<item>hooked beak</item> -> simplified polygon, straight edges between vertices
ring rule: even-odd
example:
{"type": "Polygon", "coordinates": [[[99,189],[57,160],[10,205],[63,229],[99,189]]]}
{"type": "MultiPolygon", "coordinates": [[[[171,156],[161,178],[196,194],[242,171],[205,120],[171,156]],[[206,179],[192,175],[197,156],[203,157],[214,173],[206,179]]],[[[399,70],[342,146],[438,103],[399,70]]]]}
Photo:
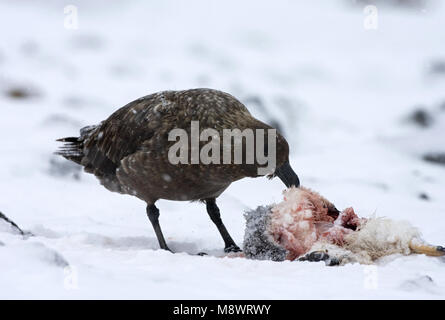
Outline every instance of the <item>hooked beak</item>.
{"type": "Polygon", "coordinates": [[[280,167],[275,170],[275,175],[281,179],[286,186],[288,188],[292,186],[298,187],[300,186],[300,182],[298,177],[291,167],[288,161],[280,167]]]}

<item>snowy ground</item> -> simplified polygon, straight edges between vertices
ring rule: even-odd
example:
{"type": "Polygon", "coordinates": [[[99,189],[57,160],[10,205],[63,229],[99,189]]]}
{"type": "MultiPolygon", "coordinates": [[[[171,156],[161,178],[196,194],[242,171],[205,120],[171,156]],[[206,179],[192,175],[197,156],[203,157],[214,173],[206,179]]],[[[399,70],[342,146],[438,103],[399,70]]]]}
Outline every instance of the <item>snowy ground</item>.
{"type": "MultiPolygon", "coordinates": [[[[78,30],[64,29],[63,1],[0,1],[0,210],[20,226],[36,235],[26,240],[0,224],[0,298],[95,298],[252,299],[361,298],[445,299],[445,260],[423,256],[391,257],[372,267],[357,265],[326,267],[323,263],[250,261],[238,258],[221,258],[223,243],[201,204],[160,201],[161,223],[170,246],[177,254],[160,251],[153,231],[146,216],[144,203],[137,199],[108,192],[93,178],[51,154],[57,147],[56,138],[77,134],[79,128],[105,119],[112,111],[136,98],[159,90],[210,87],[230,92],[241,100],[261,119],[281,126],[291,145],[292,163],[304,185],[320,192],[341,208],[352,205],[360,216],[376,215],[407,220],[419,228],[430,243],[445,245],[445,166],[421,160],[427,152],[445,152],[445,8],[438,0],[407,8],[378,4],[378,30],[364,30],[364,1],[352,6],[352,1],[152,1],[71,1],[78,9],[78,30]],[[432,120],[424,128],[407,120],[410,114],[422,107],[432,120]],[[209,252],[207,257],[190,255],[201,251],[209,252]]],[[[219,199],[223,220],[237,243],[241,245],[244,232],[243,210],[281,200],[282,182],[262,179],[245,179],[233,184],[219,199]]]]}

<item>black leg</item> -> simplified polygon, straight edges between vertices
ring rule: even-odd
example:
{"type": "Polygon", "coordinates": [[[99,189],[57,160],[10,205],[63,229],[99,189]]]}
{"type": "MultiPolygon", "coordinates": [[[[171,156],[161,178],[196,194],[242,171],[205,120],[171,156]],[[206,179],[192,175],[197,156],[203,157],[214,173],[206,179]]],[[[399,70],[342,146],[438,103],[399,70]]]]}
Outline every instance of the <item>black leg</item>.
{"type": "Polygon", "coordinates": [[[220,216],[220,211],[218,207],[214,198],[210,199],[205,199],[207,211],[211,219],[214,223],[218,229],[225,243],[225,247],[224,252],[240,252],[241,250],[235,243],[228,232],[223,223],[220,216]]]}
{"type": "Polygon", "coordinates": [[[157,207],[153,204],[149,204],[147,207],[147,215],[154,229],[156,235],[159,242],[160,248],[172,252],[168,247],[164,238],[159,222],[159,211],[157,207]]]}

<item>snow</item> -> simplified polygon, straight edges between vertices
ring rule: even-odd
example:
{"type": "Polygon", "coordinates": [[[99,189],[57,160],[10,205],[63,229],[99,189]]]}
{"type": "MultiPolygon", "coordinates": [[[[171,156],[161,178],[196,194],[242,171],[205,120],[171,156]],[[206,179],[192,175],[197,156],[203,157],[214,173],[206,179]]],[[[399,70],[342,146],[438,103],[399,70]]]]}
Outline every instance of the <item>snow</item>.
{"type": "MultiPolygon", "coordinates": [[[[229,92],[243,101],[255,116],[282,129],[291,146],[291,163],[304,185],[319,192],[341,209],[351,206],[360,217],[375,215],[396,220],[406,220],[421,231],[425,240],[433,244],[445,244],[444,166],[421,160],[425,152],[444,152],[445,113],[444,108],[445,74],[440,66],[445,62],[445,5],[439,2],[426,1],[426,6],[403,8],[378,3],[378,30],[364,30],[364,3],[351,5],[352,1],[203,1],[71,1],[78,10],[78,29],[64,29],[64,4],[56,1],[0,2],[2,40],[0,44],[0,210],[23,229],[36,235],[27,239],[0,228],[0,298],[50,298],[73,299],[85,298],[190,299],[342,299],[445,299],[444,260],[420,255],[387,257],[374,266],[351,264],[339,267],[327,267],[324,263],[263,261],[224,257],[222,240],[201,203],[159,201],[161,227],[174,254],[158,250],[158,243],[145,213],[145,205],[138,199],[109,192],[92,176],[52,154],[58,146],[54,139],[77,135],[82,126],[97,124],[118,108],[135,99],[157,91],[209,87],[229,92]],[[406,120],[421,105],[434,119],[430,127],[424,128],[406,120]],[[209,254],[203,257],[192,255],[203,251],[209,254]]],[[[280,180],[243,179],[233,184],[218,200],[225,226],[240,246],[244,237],[244,211],[281,201],[283,186],[280,180]]]]}

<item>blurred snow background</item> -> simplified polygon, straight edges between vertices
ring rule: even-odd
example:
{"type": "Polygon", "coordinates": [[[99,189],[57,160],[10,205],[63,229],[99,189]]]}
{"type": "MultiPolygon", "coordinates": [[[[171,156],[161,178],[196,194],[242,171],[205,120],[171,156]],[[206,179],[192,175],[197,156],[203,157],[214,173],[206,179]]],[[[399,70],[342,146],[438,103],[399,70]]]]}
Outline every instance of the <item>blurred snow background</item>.
{"type": "MultiPolygon", "coordinates": [[[[349,0],[323,1],[172,1],[63,1],[23,0],[0,2],[0,210],[20,226],[36,235],[25,240],[7,226],[0,227],[0,298],[150,298],[264,299],[331,298],[445,298],[444,260],[422,256],[392,257],[373,267],[350,265],[343,267],[325,267],[323,263],[265,262],[221,258],[223,244],[203,205],[160,201],[161,224],[170,246],[177,254],[160,251],[152,228],[145,214],[145,204],[138,199],[107,192],[96,180],[65,160],[52,155],[58,146],[54,139],[77,134],[80,127],[101,121],[118,108],[139,97],[156,91],[208,87],[229,92],[244,102],[255,116],[282,129],[291,144],[291,161],[303,184],[320,192],[341,208],[352,206],[360,216],[376,215],[409,221],[423,232],[425,239],[434,244],[445,244],[445,7],[441,1],[428,0],[358,1],[349,0]],[[378,21],[371,17],[373,9],[364,9],[369,3],[377,7],[378,21]],[[72,28],[73,8],[77,9],[77,28],[72,28]],[[201,251],[209,252],[207,258],[190,255],[201,251]]],[[[280,201],[283,185],[279,180],[246,179],[232,185],[219,199],[223,220],[237,243],[241,245],[244,232],[243,210],[280,201]]]]}

